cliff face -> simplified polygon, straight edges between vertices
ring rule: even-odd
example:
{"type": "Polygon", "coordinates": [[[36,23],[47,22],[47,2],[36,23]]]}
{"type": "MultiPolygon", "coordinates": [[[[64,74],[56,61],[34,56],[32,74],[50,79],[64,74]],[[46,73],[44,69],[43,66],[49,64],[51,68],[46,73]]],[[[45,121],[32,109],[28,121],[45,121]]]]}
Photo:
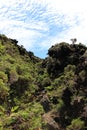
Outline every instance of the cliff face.
{"type": "Polygon", "coordinates": [[[15,130],[13,129],[20,130],[87,130],[87,47],[82,44],[76,44],[60,43],[53,46],[48,50],[48,57],[43,60],[39,58],[34,56],[33,52],[27,52],[23,47],[18,45],[16,40],[12,39],[8,39],[5,35],[0,35],[0,129],[3,130],[15,130]]]}

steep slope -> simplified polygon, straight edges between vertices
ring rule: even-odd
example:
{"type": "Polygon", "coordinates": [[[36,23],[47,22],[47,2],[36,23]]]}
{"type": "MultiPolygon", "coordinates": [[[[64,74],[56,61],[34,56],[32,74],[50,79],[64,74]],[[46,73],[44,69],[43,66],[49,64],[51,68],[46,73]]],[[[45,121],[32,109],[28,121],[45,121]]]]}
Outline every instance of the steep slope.
{"type": "Polygon", "coordinates": [[[0,35],[0,130],[86,130],[87,128],[87,47],[82,44],[76,44],[60,43],[53,46],[48,50],[48,57],[43,60],[34,56],[33,52],[27,52],[23,47],[18,45],[16,40],[10,39],[3,35],[0,35]]]}
{"type": "Polygon", "coordinates": [[[42,66],[48,74],[48,75],[44,80],[43,78],[42,86],[43,86],[45,91],[47,92],[44,94],[48,96],[48,98],[44,99],[43,107],[46,113],[46,114],[43,115],[45,121],[46,119],[47,123],[48,130],[86,130],[87,128],[87,47],[81,44],[73,44],[69,45],[68,43],[61,43],[60,44],[56,44],[56,45],[51,47],[48,51],[49,56],[43,61],[42,66]],[[47,107],[45,106],[49,106],[48,110],[46,110],[47,107]],[[52,122],[49,120],[53,120],[52,122]],[[49,98],[49,102],[48,100],[49,98]]]}
{"type": "Polygon", "coordinates": [[[6,36],[2,35],[0,35],[0,130],[13,130],[13,129],[17,130],[21,129],[20,130],[24,129],[25,130],[32,129],[40,126],[41,124],[41,117],[40,113],[37,117],[38,110],[41,114],[43,111],[42,106],[37,101],[36,103],[34,98],[35,98],[34,94],[36,89],[37,89],[37,85],[35,83],[35,78],[37,74],[37,66],[38,62],[42,62],[40,61],[42,60],[34,56],[32,52],[28,52],[22,47],[24,46],[19,46],[17,45],[17,41],[12,39],[8,39],[6,36]],[[37,118],[37,122],[36,120],[37,118]]]}

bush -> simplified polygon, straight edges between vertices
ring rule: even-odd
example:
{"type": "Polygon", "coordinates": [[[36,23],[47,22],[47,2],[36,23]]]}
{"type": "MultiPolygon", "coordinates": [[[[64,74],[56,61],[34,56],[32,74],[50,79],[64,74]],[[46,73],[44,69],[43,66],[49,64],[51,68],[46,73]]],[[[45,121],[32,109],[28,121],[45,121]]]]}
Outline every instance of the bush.
{"type": "Polygon", "coordinates": [[[7,83],[8,82],[8,78],[6,74],[4,72],[0,71],[0,79],[2,79],[4,83],[7,83]]]}
{"type": "Polygon", "coordinates": [[[17,81],[16,81],[12,84],[10,86],[10,92],[13,99],[16,95],[17,96],[20,97],[20,95],[21,97],[28,88],[29,86],[29,79],[27,79],[23,77],[19,77],[17,81]]]}
{"type": "Polygon", "coordinates": [[[42,86],[45,87],[50,86],[51,85],[51,81],[50,78],[46,77],[48,78],[44,78],[42,82],[42,86]]]}
{"type": "Polygon", "coordinates": [[[55,78],[57,75],[58,77],[58,75],[61,71],[62,68],[61,63],[59,60],[59,59],[54,58],[50,57],[47,59],[47,71],[49,75],[51,78],[55,78]]]}
{"type": "Polygon", "coordinates": [[[57,58],[62,57],[68,54],[69,54],[70,50],[69,44],[64,42],[63,42],[59,44],[55,44],[57,45],[51,47],[48,51],[49,56],[54,57],[52,58],[57,58]]]}
{"type": "Polygon", "coordinates": [[[67,129],[68,130],[84,130],[84,121],[80,120],[82,119],[76,118],[78,119],[73,119],[71,123],[72,124],[68,126],[67,129]]]}
{"type": "Polygon", "coordinates": [[[18,74],[18,75],[22,75],[23,74],[23,70],[21,66],[18,65],[16,68],[16,70],[18,74]]]}
{"type": "Polygon", "coordinates": [[[1,45],[0,46],[0,55],[3,55],[5,52],[5,46],[1,45]]]}
{"type": "Polygon", "coordinates": [[[84,82],[86,78],[87,75],[85,70],[82,70],[79,74],[80,82],[84,82]]]}
{"type": "Polygon", "coordinates": [[[76,68],[76,66],[74,65],[67,65],[64,69],[65,74],[66,73],[70,71],[75,72],[76,68]]]}
{"type": "Polygon", "coordinates": [[[29,114],[28,113],[21,111],[23,112],[17,113],[13,113],[10,117],[6,117],[6,119],[3,123],[3,128],[4,130],[7,129],[5,130],[11,129],[12,130],[16,129],[14,130],[28,130],[29,128],[29,123],[28,118],[29,120],[29,114]]]}
{"type": "Polygon", "coordinates": [[[11,70],[9,73],[9,83],[12,84],[17,81],[18,77],[17,72],[15,70],[11,70]]]}
{"type": "Polygon", "coordinates": [[[3,82],[3,81],[4,80],[0,79],[0,103],[4,102],[4,100],[5,102],[8,95],[8,90],[9,90],[3,82]]]}

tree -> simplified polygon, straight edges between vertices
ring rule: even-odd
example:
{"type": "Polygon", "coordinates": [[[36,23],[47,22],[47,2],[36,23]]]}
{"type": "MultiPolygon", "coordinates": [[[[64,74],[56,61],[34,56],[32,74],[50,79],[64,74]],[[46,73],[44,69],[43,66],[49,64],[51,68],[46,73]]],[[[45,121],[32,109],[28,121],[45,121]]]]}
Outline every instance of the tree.
{"type": "Polygon", "coordinates": [[[71,38],[72,44],[76,43],[77,39],[75,38],[73,38],[72,40],[71,38]]]}

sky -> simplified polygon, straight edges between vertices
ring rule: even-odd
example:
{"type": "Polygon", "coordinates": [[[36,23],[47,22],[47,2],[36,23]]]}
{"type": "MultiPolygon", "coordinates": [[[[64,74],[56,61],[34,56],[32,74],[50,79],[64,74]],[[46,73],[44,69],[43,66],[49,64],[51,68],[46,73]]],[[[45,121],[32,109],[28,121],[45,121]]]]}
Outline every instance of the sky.
{"type": "Polygon", "coordinates": [[[47,53],[49,48],[56,43],[65,42],[71,43],[70,39],[73,38],[77,38],[77,43],[82,43],[86,45],[87,45],[87,0],[0,0],[0,34],[5,34],[7,37],[12,38],[18,40],[18,44],[21,45],[22,45],[27,49],[25,50],[34,52],[35,55],[41,58],[43,58],[47,57],[47,53]]]}

